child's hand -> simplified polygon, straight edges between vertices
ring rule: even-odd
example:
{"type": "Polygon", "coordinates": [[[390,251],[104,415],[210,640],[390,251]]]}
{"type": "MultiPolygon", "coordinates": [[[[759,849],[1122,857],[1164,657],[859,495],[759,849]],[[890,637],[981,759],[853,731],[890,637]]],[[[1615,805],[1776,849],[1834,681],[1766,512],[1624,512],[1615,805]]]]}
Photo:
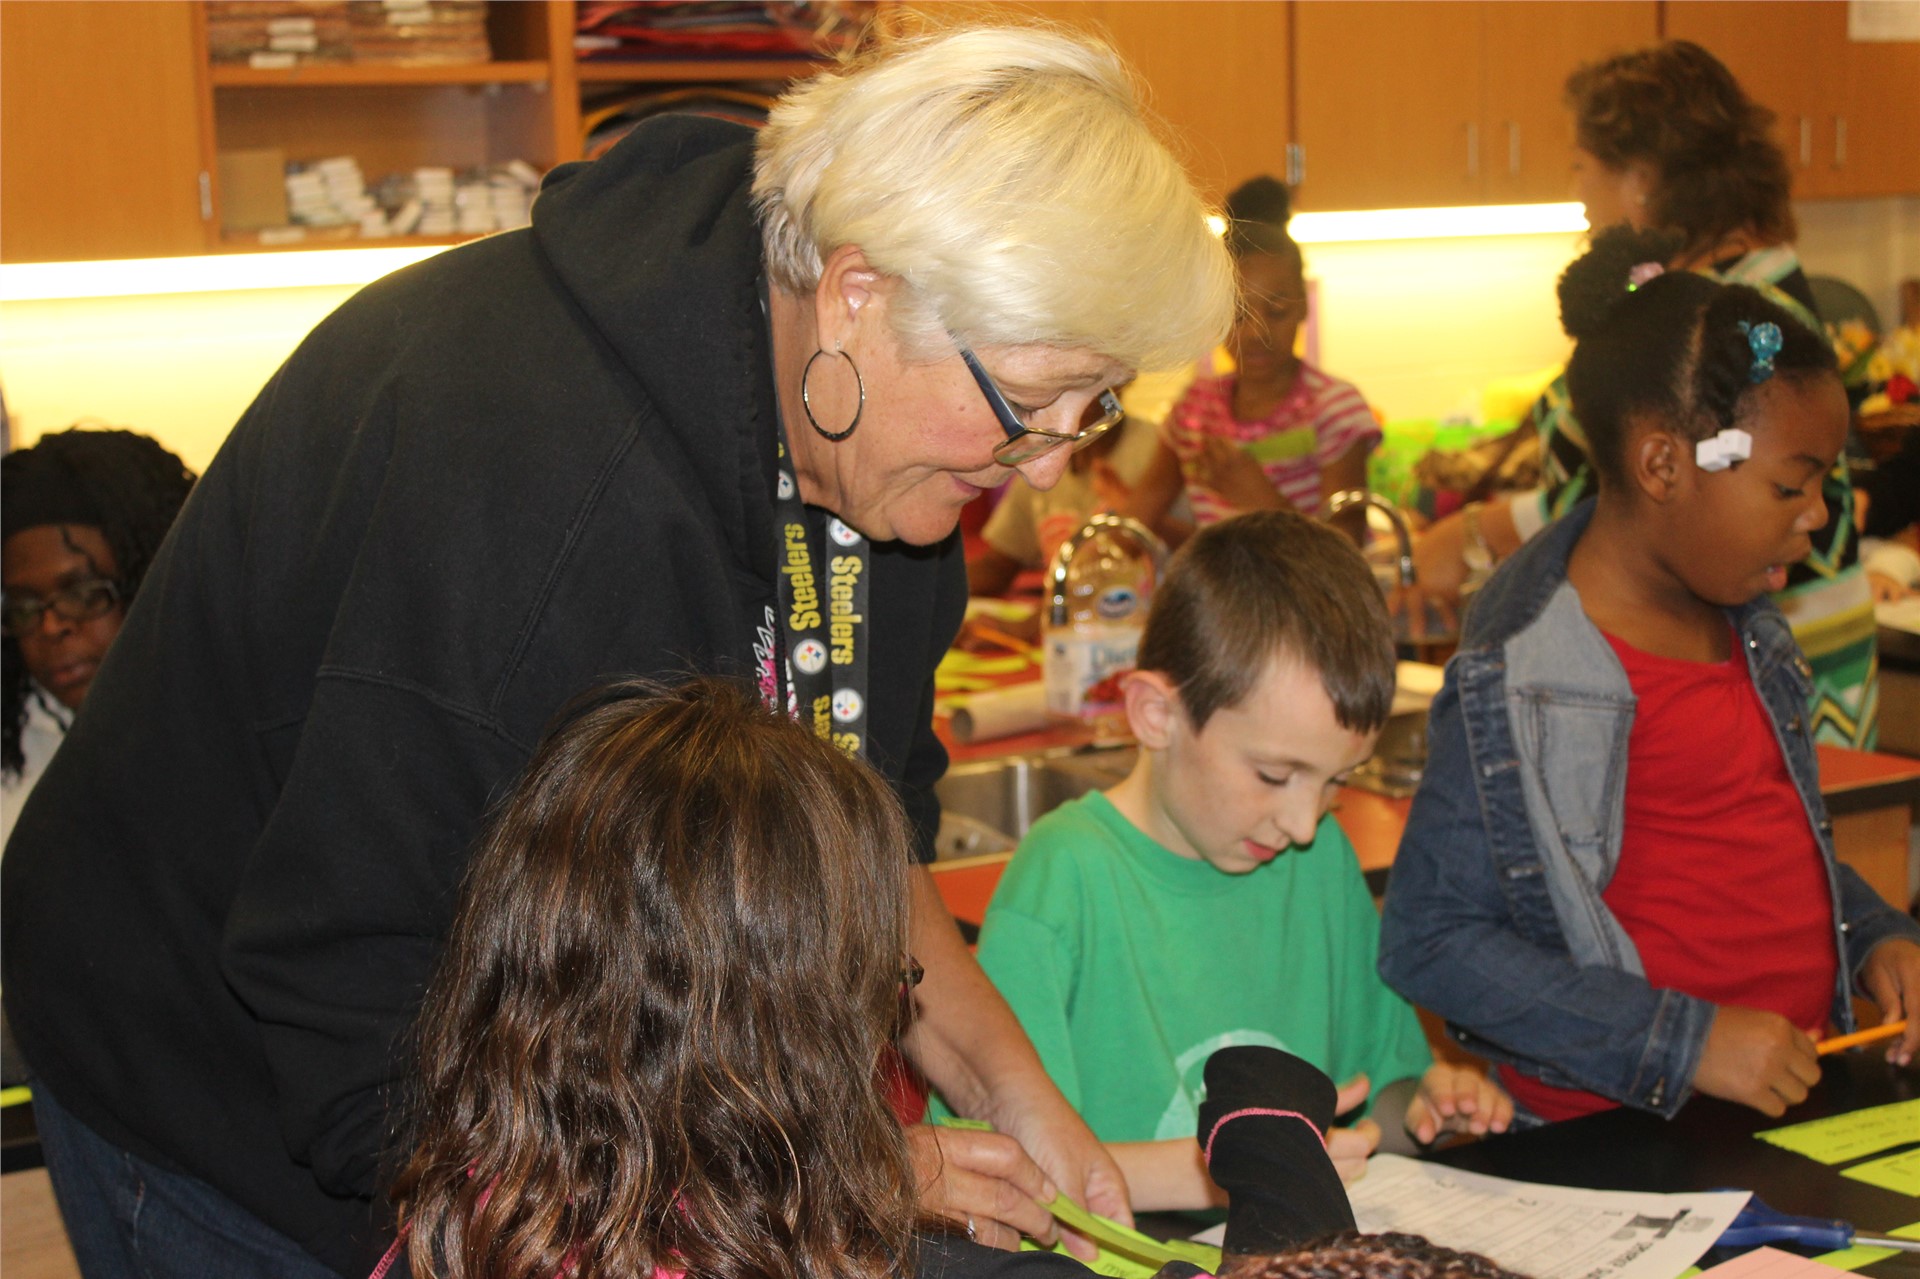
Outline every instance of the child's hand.
{"type": "Polygon", "coordinates": [[[1885,1021],[1906,1019],[1909,1027],[1888,1049],[1887,1058],[1899,1065],[1911,1065],[1920,1049],[1920,946],[1902,937],[1883,941],[1873,949],[1862,967],[1860,979],[1862,987],[1877,1005],[1885,1021]]]}
{"type": "Polygon", "coordinates": [[[1718,1007],[1693,1083],[1699,1092],[1748,1105],[1771,1117],[1780,1117],[1788,1106],[1803,1101],[1821,1073],[1813,1040],[1783,1017],[1771,1012],[1729,1005],[1718,1007]]]}
{"type": "Polygon", "coordinates": [[[1351,1184],[1365,1175],[1368,1159],[1379,1144],[1381,1132],[1377,1124],[1371,1119],[1361,1119],[1352,1128],[1332,1127],[1326,1133],[1327,1151],[1343,1184],[1351,1184]]]}
{"type": "Polygon", "coordinates": [[[1193,465],[1194,473],[1201,483],[1220,495],[1226,502],[1243,511],[1279,508],[1282,502],[1260,463],[1235,442],[1220,436],[1208,435],[1201,440],[1193,465]]]}
{"type": "Polygon", "coordinates": [[[1417,1093],[1406,1109],[1404,1121],[1407,1132],[1422,1146],[1432,1143],[1442,1132],[1483,1134],[1507,1130],[1513,1115],[1513,1100],[1482,1071],[1470,1067],[1437,1061],[1423,1076],[1417,1093]]]}
{"type": "MultiPolygon", "coordinates": [[[[1343,1184],[1350,1184],[1364,1175],[1368,1158],[1379,1143],[1381,1134],[1378,1125],[1370,1119],[1361,1119],[1352,1128],[1330,1127],[1326,1134],[1326,1148],[1343,1184]]],[[[1336,1094],[1335,1115],[1346,1114],[1363,1104],[1372,1090],[1368,1075],[1361,1073],[1339,1085],[1336,1094]]]]}

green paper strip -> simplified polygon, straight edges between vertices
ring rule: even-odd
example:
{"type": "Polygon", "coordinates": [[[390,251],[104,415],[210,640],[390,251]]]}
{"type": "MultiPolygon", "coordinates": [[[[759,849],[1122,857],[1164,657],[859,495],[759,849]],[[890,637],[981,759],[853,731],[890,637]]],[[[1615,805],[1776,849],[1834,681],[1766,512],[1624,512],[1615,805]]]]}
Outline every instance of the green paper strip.
{"type": "MultiPolygon", "coordinates": [[[[1093,1267],[1098,1273],[1115,1275],[1122,1279],[1151,1275],[1170,1261],[1187,1261],[1211,1272],[1219,1267],[1222,1255],[1217,1248],[1184,1240],[1161,1241],[1097,1215],[1079,1206],[1062,1194],[1046,1206],[1058,1222],[1095,1242],[1101,1253],[1093,1267]],[[1110,1260],[1117,1269],[1102,1269],[1101,1261],[1110,1260]]],[[[1053,1250],[1064,1252],[1064,1244],[1053,1250]]]]}
{"type": "Polygon", "coordinates": [[[1920,1140],[1920,1098],[1849,1112],[1845,1114],[1755,1133],[1763,1140],[1831,1166],[1900,1145],[1920,1140]]]}
{"type": "Polygon", "coordinates": [[[31,1088],[27,1086],[16,1086],[0,1090],[0,1109],[26,1103],[31,1099],[31,1088]]]}

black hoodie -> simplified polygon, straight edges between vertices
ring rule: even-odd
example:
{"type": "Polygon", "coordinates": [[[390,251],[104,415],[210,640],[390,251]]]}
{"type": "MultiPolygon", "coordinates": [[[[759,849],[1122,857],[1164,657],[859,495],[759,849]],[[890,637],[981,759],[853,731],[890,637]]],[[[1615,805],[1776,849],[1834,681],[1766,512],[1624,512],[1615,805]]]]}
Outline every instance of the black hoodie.
{"type": "MultiPolygon", "coordinates": [[[[380,1229],[369,1206],[389,1143],[391,1081],[484,810],[509,787],[550,717],[571,697],[604,677],[716,670],[756,675],[773,636],[775,404],[749,185],[752,135],[735,125],[672,116],[643,126],[601,161],[556,171],[536,203],[533,227],[456,249],[365,288],[318,327],[268,383],[209,467],[154,565],[73,731],[34,792],[6,852],[0,902],[6,1007],[40,1085],[107,1141],[202,1178],[345,1274],[363,1273],[380,1229]]],[[[876,547],[872,572],[869,757],[898,784],[927,848],[938,810],[929,791],[946,760],[930,729],[933,668],[959,626],[966,588],[957,535],[936,548],[876,547]]]]}

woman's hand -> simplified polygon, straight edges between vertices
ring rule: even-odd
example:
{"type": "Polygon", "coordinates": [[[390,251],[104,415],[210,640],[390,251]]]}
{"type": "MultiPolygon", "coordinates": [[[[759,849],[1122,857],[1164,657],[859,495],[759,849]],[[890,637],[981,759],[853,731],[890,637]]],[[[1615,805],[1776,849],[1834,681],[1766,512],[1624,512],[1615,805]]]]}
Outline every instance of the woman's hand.
{"type": "Polygon", "coordinates": [[[1785,1018],[1772,1012],[1730,1005],[1718,1007],[1693,1083],[1697,1091],[1752,1107],[1771,1117],[1780,1117],[1789,1106],[1804,1100],[1821,1073],[1813,1040],[1785,1018]]]}
{"type": "MultiPolygon", "coordinates": [[[[1049,1087],[1050,1096],[1024,1098],[1003,1096],[997,1099],[990,1114],[1000,1132],[1012,1137],[1051,1178],[1054,1186],[1095,1214],[1131,1227],[1133,1221],[1126,1179],[1111,1154],[1057,1092],[1049,1087]]],[[[1069,1250],[1082,1260],[1091,1261],[1097,1253],[1095,1244],[1068,1230],[1064,1234],[1069,1250]]]]}
{"type": "Polygon", "coordinates": [[[1220,436],[1208,435],[1200,439],[1191,464],[1194,476],[1228,503],[1242,511],[1282,508],[1285,503],[1273,486],[1259,462],[1233,441],[1220,436]]]}
{"type": "Polygon", "coordinates": [[[1903,1066],[1912,1064],[1920,1047],[1920,945],[1902,937],[1881,942],[1871,951],[1861,969],[1860,982],[1863,989],[1879,1008],[1884,1021],[1906,1019],[1908,1028],[1887,1051],[1888,1059],[1903,1066]]]}
{"type": "Polygon", "coordinates": [[[1471,1133],[1477,1135],[1505,1131],[1513,1120],[1513,1100],[1483,1072],[1472,1067],[1437,1061],[1422,1077],[1419,1089],[1407,1108],[1404,1121],[1407,1132],[1422,1146],[1430,1144],[1443,1133],[1471,1133]]]}
{"type": "Polygon", "coordinates": [[[1044,1204],[1051,1202],[1058,1192],[1016,1139],[1000,1133],[921,1124],[906,1129],[921,1204],[925,1209],[955,1222],[980,1244],[1015,1251],[1024,1235],[1050,1246],[1059,1239],[1055,1223],[1044,1204]]]}

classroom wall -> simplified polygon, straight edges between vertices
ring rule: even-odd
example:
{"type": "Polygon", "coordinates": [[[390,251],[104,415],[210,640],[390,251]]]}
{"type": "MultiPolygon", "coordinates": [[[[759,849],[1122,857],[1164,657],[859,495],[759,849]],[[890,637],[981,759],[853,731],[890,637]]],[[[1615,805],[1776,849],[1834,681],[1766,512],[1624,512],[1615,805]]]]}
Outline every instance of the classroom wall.
{"type": "MultiPolygon", "coordinates": [[[[309,329],[351,293],[346,288],[306,288],[245,293],[8,303],[0,313],[0,372],[18,444],[86,417],[150,431],[201,469],[263,383],[309,329]]],[[[1580,247],[1576,234],[1318,245],[1308,248],[1309,271],[1318,279],[1321,364],[1355,383],[1391,419],[1478,412],[1482,388],[1495,379],[1523,375],[1564,359],[1567,347],[1558,327],[1553,281],[1580,247]]],[[[1863,288],[1888,319],[1895,315],[1898,280],[1920,275],[1920,197],[1800,205],[1801,250],[1810,272],[1842,276],[1863,288]]]]}

